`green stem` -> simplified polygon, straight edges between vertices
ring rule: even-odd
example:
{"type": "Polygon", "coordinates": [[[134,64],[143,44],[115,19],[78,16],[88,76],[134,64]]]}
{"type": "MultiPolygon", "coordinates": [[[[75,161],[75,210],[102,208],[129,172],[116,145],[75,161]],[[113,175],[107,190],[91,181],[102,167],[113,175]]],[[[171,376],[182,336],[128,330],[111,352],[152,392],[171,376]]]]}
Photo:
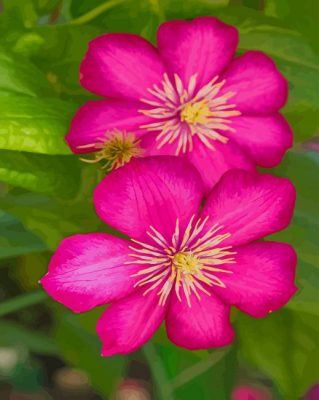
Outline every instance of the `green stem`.
{"type": "Polygon", "coordinates": [[[0,318],[10,313],[18,311],[22,309],[41,302],[47,299],[47,294],[43,290],[39,289],[29,293],[25,293],[12,299],[7,300],[0,303],[0,318]]]}
{"type": "Polygon", "coordinates": [[[75,19],[70,21],[69,24],[74,25],[81,25],[89,22],[97,17],[101,14],[109,10],[118,5],[122,4],[126,0],[110,0],[93,9],[79,17],[75,19]]]}
{"type": "Polygon", "coordinates": [[[220,361],[224,356],[228,353],[229,349],[225,350],[215,350],[209,357],[184,370],[171,381],[171,386],[175,389],[185,384],[207,371],[220,361]]]}
{"type": "Polygon", "coordinates": [[[147,360],[152,373],[152,374],[157,390],[158,397],[162,400],[174,400],[174,396],[172,387],[166,374],[166,372],[161,360],[155,349],[154,345],[150,342],[149,342],[143,346],[142,350],[147,360]]]}

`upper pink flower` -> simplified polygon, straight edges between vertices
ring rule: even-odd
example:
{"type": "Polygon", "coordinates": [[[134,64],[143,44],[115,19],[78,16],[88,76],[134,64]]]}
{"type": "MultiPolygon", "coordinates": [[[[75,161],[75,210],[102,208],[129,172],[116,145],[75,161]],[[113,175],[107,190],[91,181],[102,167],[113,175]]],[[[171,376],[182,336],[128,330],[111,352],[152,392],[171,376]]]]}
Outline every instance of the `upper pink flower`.
{"type": "Polygon", "coordinates": [[[97,331],[103,343],[102,355],[133,352],[150,338],[165,319],[169,339],[177,345],[190,349],[199,349],[228,345],[233,339],[233,332],[229,321],[230,305],[234,306],[255,317],[262,317],[282,307],[296,291],[294,284],[296,256],[292,246],[283,243],[255,241],[286,227],[289,223],[293,212],[296,191],[289,180],[268,175],[240,170],[231,170],[224,175],[208,196],[205,205],[200,209],[205,190],[197,170],[184,160],[173,157],[152,157],[134,160],[105,177],[95,190],[94,202],[98,214],[105,222],[132,239],[128,240],[101,233],[78,235],[63,240],[50,262],[48,274],[41,279],[42,286],[52,297],[76,312],[83,312],[100,305],[111,303],[98,322],[97,331]]]}
{"type": "Polygon", "coordinates": [[[237,30],[213,17],[200,17],[190,21],[171,21],[160,25],[157,36],[157,48],[141,37],[130,34],[106,34],[93,40],[81,66],[81,82],[84,87],[96,94],[107,97],[103,100],[90,101],[80,108],[73,120],[66,140],[75,153],[97,152],[97,160],[105,159],[108,168],[117,167],[137,155],[184,155],[197,167],[208,191],[224,172],[231,168],[254,169],[256,165],[272,167],[280,162],[285,152],[292,144],[292,133],[286,121],[278,112],[287,100],[287,83],[270,58],[258,51],[250,51],[235,58],[238,36],[237,30]],[[125,137],[129,133],[129,138],[126,143],[125,137]]]}

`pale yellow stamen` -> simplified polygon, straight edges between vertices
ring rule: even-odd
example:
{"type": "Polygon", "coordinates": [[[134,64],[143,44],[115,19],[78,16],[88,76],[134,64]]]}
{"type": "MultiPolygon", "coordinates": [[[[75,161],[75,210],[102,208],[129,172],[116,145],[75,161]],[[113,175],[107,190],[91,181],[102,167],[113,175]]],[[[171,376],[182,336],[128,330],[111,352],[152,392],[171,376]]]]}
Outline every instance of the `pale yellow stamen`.
{"type": "Polygon", "coordinates": [[[129,246],[133,253],[129,254],[135,261],[128,261],[127,264],[147,265],[147,268],[141,269],[132,276],[141,277],[134,286],[143,286],[148,285],[144,295],[160,286],[162,288],[158,291],[159,305],[164,305],[173,287],[177,297],[182,302],[180,290],[184,293],[187,303],[191,308],[191,295],[193,294],[200,300],[200,292],[211,295],[207,288],[214,285],[224,287],[225,285],[220,277],[220,274],[233,272],[225,268],[220,268],[221,264],[235,263],[234,257],[235,252],[231,251],[231,246],[220,247],[220,243],[229,237],[230,233],[219,233],[223,227],[217,223],[204,231],[208,218],[195,220],[193,215],[181,236],[179,219],[176,220],[175,230],[170,241],[169,241],[152,226],[147,234],[153,240],[152,244],[145,243],[132,239],[139,247],[129,246]]]}
{"type": "MultiPolygon", "coordinates": [[[[132,133],[128,133],[117,130],[105,133],[104,138],[101,138],[100,141],[94,144],[86,145],[84,147],[90,148],[94,147],[96,149],[95,158],[91,160],[81,158],[82,161],[90,163],[96,163],[102,161],[105,163],[102,168],[106,169],[108,171],[119,168],[129,161],[134,157],[138,157],[142,154],[142,150],[140,147],[140,141],[136,139],[135,135],[132,133]]],[[[84,146],[79,146],[79,148],[83,148],[84,146]]]]}

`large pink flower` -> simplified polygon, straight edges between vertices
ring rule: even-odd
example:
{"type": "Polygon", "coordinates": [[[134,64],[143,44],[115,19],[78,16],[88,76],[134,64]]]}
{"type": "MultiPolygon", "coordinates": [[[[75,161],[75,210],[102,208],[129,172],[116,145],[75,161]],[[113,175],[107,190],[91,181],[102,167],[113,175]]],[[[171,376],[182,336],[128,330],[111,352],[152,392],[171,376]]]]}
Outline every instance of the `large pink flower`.
{"type": "Polygon", "coordinates": [[[72,236],[62,241],[51,261],[48,273],[41,281],[44,288],[52,297],[76,312],[83,312],[100,305],[111,303],[98,322],[97,331],[103,343],[103,355],[132,352],[150,339],[162,322],[166,320],[167,334],[171,341],[180,346],[190,349],[199,349],[228,345],[234,338],[229,318],[231,304],[254,317],[263,317],[283,306],[296,291],[294,284],[296,256],[292,246],[283,243],[256,241],[287,226],[292,216],[296,192],[289,180],[268,175],[240,170],[232,170],[226,173],[208,196],[205,205],[201,208],[204,191],[202,181],[195,168],[183,159],[166,156],[136,159],[106,176],[96,189],[94,199],[97,212],[104,221],[130,238],[124,239],[101,233],[96,233],[72,236]]]}
{"type": "Polygon", "coordinates": [[[229,168],[252,170],[257,166],[272,167],[280,162],[285,152],[292,145],[292,133],[286,121],[278,112],[287,100],[287,83],[270,58],[258,51],[250,51],[236,58],[235,53],[238,40],[237,30],[213,17],[200,17],[190,21],[169,21],[159,27],[156,48],[140,36],[129,34],[107,34],[93,40],[81,66],[81,82],[84,87],[96,94],[106,97],[106,99],[90,101],[80,108],[73,120],[66,140],[75,153],[95,152],[97,160],[105,160],[105,165],[109,168],[120,166],[133,156],[166,155],[184,155],[198,168],[208,191],[229,168]]]}

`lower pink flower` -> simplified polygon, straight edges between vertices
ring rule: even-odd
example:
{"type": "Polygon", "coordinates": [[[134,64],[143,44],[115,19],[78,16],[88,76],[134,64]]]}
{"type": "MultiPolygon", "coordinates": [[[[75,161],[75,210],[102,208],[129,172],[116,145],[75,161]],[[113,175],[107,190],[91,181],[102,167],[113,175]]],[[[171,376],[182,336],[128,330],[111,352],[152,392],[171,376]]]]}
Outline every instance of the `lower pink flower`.
{"type": "Polygon", "coordinates": [[[295,199],[295,189],[289,180],[265,174],[236,170],[228,171],[209,194],[203,208],[204,185],[196,169],[183,159],[162,156],[134,160],[105,177],[95,190],[94,202],[98,214],[105,222],[132,239],[128,240],[101,233],[78,235],[63,240],[50,262],[48,274],[42,278],[43,287],[52,297],[76,312],[83,312],[100,305],[111,303],[98,322],[97,331],[103,343],[102,355],[124,354],[135,350],[149,340],[165,319],[169,339],[177,345],[190,349],[200,349],[227,345],[232,342],[234,335],[229,319],[231,305],[255,317],[263,317],[283,306],[297,290],[294,284],[296,256],[292,246],[283,243],[255,241],[287,227],[292,216],[295,199]]]}

